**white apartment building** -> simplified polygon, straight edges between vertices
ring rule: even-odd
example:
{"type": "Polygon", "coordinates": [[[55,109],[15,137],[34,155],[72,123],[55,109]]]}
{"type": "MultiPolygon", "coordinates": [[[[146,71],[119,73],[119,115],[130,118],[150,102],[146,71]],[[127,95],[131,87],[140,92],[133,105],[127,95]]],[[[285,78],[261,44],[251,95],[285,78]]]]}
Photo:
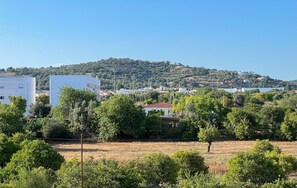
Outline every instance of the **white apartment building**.
{"type": "Polygon", "coordinates": [[[35,78],[27,76],[12,76],[4,74],[0,75],[0,103],[3,104],[9,104],[10,102],[9,97],[12,96],[20,96],[26,99],[26,113],[28,113],[30,104],[35,103],[36,80],[35,78]]]}
{"type": "Polygon", "coordinates": [[[60,89],[67,86],[71,87],[75,89],[87,89],[94,92],[98,95],[98,99],[100,99],[100,81],[98,78],[94,78],[90,76],[86,75],[51,75],[50,78],[50,104],[55,107],[58,103],[60,89]]]}

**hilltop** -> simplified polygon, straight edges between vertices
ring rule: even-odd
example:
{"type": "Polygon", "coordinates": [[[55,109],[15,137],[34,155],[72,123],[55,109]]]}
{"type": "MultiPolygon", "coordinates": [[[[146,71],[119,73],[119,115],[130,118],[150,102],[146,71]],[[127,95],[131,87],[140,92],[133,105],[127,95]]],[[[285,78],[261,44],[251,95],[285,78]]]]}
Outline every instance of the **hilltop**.
{"type": "Polygon", "coordinates": [[[71,65],[63,65],[59,67],[55,67],[29,68],[25,67],[21,68],[13,68],[11,67],[6,69],[7,72],[15,72],[16,75],[27,75],[35,77],[37,78],[37,90],[49,89],[49,75],[56,74],[90,74],[93,76],[97,76],[101,79],[102,89],[113,89],[115,83],[117,89],[122,88],[132,89],[135,88],[141,88],[150,86],[155,87],[159,87],[160,85],[170,87],[179,87],[198,88],[207,86],[227,88],[234,87],[284,87],[289,85],[294,88],[297,88],[297,82],[288,82],[271,78],[268,76],[264,76],[250,72],[244,72],[220,70],[201,67],[192,67],[183,65],[179,63],[172,64],[169,61],[153,62],[139,60],[135,60],[127,58],[110,58],[97,61],[71,65]]]}

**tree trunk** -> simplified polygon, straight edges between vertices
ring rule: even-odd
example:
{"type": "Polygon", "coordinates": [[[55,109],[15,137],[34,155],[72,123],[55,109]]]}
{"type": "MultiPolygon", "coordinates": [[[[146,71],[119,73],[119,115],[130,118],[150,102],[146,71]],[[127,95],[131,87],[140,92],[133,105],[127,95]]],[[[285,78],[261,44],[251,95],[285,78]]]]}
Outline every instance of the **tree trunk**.
{"type": "Polygon", "coordinates": [[[208,144],[208,154],[210,151],[210,149],[212,142],[208,142],[209,146],[208,144]]]}

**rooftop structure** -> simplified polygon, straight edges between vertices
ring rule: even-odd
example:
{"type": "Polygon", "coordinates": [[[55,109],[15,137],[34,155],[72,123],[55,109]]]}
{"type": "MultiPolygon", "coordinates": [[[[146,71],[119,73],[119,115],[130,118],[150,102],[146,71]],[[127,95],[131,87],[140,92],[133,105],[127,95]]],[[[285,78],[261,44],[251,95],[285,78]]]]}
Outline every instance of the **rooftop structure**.
{"type": "Polygon", "coordinates": [[[158,103],[157,103],[149,105],[145,105],[144,108],[145,112],[148,113],[150,111],[162,111],[164,112],[164,116],[168,116],[173,113],[172,112],[173,105],[171,104],[160,102],[158,103]]]}

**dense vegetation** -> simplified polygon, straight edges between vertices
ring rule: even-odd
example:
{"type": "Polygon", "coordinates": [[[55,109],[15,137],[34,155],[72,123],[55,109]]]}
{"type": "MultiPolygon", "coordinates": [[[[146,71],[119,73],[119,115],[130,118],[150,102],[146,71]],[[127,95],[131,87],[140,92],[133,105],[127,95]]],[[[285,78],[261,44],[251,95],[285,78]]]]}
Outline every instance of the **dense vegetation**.
{"type": "Polygon", "coordinates": [[[143,61],[139,60],[134,60],[126,58],[119,59],[113,58],[74,65],[64,65],[59,67],[33,68],[23,67],[25,68],[7,68],[6,71],[10,72],[14,72],[18,75],[29,75],[37,78],[37,90],[49,90],[49,75],[74,74],[90,74],[94,76],[98,76],[101,80],[102,85],[102,89],[114,89],[114,83],[116,83],[116,89],[124,88],[129,89],[135,89],[149,86],[156,87],[162,86],[171,87],[179,87],[198,88],[206,86],[213,87],[222,87],[226,88],[241,87],[286,87],[297,88],[297,82],[287,82],[270,78],[270,77],[252,73],[246,73],[242,74],[235,71],[227,71],[212,69],[201,67],[191,67],[183,65],[179,63],[172,64],[168,61],[156,62],[143,61]]]}
{"type": "MultiPolygon", "coordinates": [[[[245,187],[262,188],[293,188],[297,186],[297,181],[288,179],[288,175],[297,170],[297,158],[293,156],[281,152],[279,148],[271,144],[266,140],[258,141],[251,152],[245,152],[237,154],[228,162],[228,170],[226,175],[216,176],[208,174],[208,168],[204,162],[204,158],[200,156],[199,152],[195,150],[185,151],[178,151],[171,156],[160,153],[153,153],[148,155],[143,158],[122,163],[109,159],[104,158],[97,160],[90,158],[84,161],[83,166],[83,185],[87,188],[97,187],[108,188],[145,188],[149,187],[178,188],[200,187],[221,188],[245,187]]],[[[81,164],[76,157],[65,162],[63,157],[59,154],[48,144],[43,141],[37,140],[31,140],[24,134],[17,133],[11,137],[7,137],[5,141],[0,141],[1,147],[13,144],[17,146],[18,149],[14,151],[8,159],[7,163],[0,168],[0,187],[13,188],[48,188],[55,187],[64,188],[79,187],[81,184],[81,164]],[[20,137],[24,138],[23,140],[15,139],[20,137]]]]}
{"type": "MultiPolygon", "coordinates": [[[[261,94],[258,90],[231,94],[223,91],[208,88],[200,89],[194,94],[188,95],[182,95],[172,92],[167,95],[153,92],[142,96],[117,95],[100,102],[96,101],[96,95],[89,90],[78,90],[68,87],[63,87],[57,107],[48,106],[48,97],[44,96],[38,97],[37,102],[30,106],[29,116],[24,117],[26,101],[20,97],[11,97],[10,105],[0,103],[0,187],[77,187],[80,182],[80,162],[76,159],[65,162],[64,158],[46,142],[35,139],[36,137],[53,138],[77,138],[81,132],[85,137],[111,140],[121,138],[137,139],[164,138],[195,138],[209,143],[208,151],[210,149],[211,143],[220,137],[227,137],[235,139],[262,139],[297,140],[297,95],[293,92],[287,92],[275,90],[261,94]],[[156,111],[146,115],[141,106],[135,105],[133,98],[139,100],[149,101],[152,103],[160,101],[171,101],[174,105],[175,115],[180,118],[180,122],[176,124],[162,122],[159,116],[162,112],[156,111]]],[[[218,177],[208,174],[208,169],[198,151],[179,151],[170,156],[160,153],[155,153],[140,159],[121,164],[116,161],[108,159],[95,160],[89,159],[84,164],[84,175],[85,187],[175,187],[179,188],[198,187],[296,187],[297,182],[293,180],[288,180],[288,175],[297,170],[297,161],[296,157],[284,153],[277,147],[265,140],[258,141],[251,152],[238,153],[228,162],[226,174],[218,177]]]]}

